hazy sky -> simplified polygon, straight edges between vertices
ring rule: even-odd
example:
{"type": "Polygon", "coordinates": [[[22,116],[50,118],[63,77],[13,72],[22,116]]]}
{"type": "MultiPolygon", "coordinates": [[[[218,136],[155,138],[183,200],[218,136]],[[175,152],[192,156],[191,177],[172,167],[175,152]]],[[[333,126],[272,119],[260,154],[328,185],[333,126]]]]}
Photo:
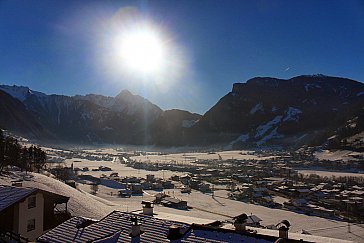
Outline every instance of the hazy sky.
{"type": "Polygon", "coordinates": [[[364,0],[322,0],[306,1],[253,0],[249,1],[217,0],[112,1],[108,0],[99,1],[13,0],[0,0],[0,83],[23,85],[42,92],[69,95],[93,93],[114,96],[124,89],[145,97],[163,109],[178,108],[200,113],[205,112],[230,90],[234,82],[244,82],[248,79],[257,76],[268,76],[282,78],[288,78],[303,74],[323,74],[350,78],[364,82],[364,0]],[[131,77],[125,75],[119,70],[108,41],[112,38],[119,22],[114,22],[116,16],[127,7],[133,7],[133,11],[138,13],[139,18],[149,22],[157,29],[162,32],[166,43],[172,51],[166,58],[169,62],[173,63],[164,76],[144,77],[136,75],[131,77]]]}

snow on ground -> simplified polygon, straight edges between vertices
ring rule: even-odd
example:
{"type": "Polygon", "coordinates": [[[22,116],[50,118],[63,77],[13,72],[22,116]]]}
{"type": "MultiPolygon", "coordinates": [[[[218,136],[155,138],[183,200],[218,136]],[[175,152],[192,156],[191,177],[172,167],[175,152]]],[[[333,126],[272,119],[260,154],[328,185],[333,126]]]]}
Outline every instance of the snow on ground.
{"type": "Polygon", "coordinates": [[[298,121],[298,115],[302,113],[302,111],[298,109],[293,107],[289,107],[287,111],[286,110],[286,115],[283,119],[283,121],[298,121]]]}
{"type": "Polygon", "coordinates": [[[239,142],[246,142],[249,138],[249,134],[247,133],[248,134],[243,134],[241,135],[236,139],[229,144],[232,145],[239,142]]]}
{"type": "Polygon", "coordinates": [[[313,83],[309,84],[305,84],[305,87],[304,85],[306,92],[310,90],[311,89],[317,88],[321,88],[322,87],[318,84],[316,83],[313,83]]]}
{"type": "Polygon", "coordinates": [[[255,114],[257,111],[262,110],[263,106],[262,103],[259,103],[257,104],[251,109],[249,113],[251,114],[255,114]]]}
{"type": "Polygon", "coordinates": [[[355,95],[358,96],[364,95],[364,91],[360,91],[362,92],[359,92],[355,95]]]}
{"type": "Polygon", "coordinates": [[[331,176],[340,177],[364,177],[364,175],[363,173],[359,173],[341,172],[330,171],[318,170],[313,170],[299,169],[295,169],[300,173],[306,175],[312,174],[316,174],[323,177],[327,176],[328,177],[333,177],[331,176]]]}
{"type": "Polygon", "coordinates": [[[230,159],[245,160],[262,160],[274,158],[276,156],[260,156],[256,154],[252,154],[252,151],[221,151],[223,152],[209,153],[187,153],[165,154],[164,155],[158,154],[151,154],[136,156],[130,158],[137,161],[146,162],[157,163],[166,163],[174,160],[177,164],[188,164],[195,161],[200,160],[215,160],[213,159],[219,160],[219,155],[224,160],[230,159]]]}
{"type": "MultiPolygon", "coordinates": [[[[260,224],[265,225],[278,224],[282,219],[287,219],[292,225],[290,232],[301,232],[303,229],[315,235],[356,241],[361,243],[364,239],[364,226],[351,225],[351,233],[347,233],[347,223],[313,216],[309,216],[289,211],[278,209],[273,209],[257,205],[227,199],[227,191],[223,190],[214,192],[216,196],[213,198],[211,194],[204,194],[198,191],[193,190],[191,194],[182,194],[178,189],[169,189],[163,191],[172,196],[188,201],[188,205],[194,208],[187,210],[179,210],[156,205],[155,208],[155,213],[165,215],[170,214],[178,220],[178,216],[217,220],[227,220],[231,221],[231,217],[244,213],[256,215],[263,220],[260,224]]],[[[116,204],[120,204],[125,210],[132,211],[141,211],[141,201],[146,200],[152,200],[154,194],[158,193],[157,191],[149,190],[142,196],[133,196],[130,198],[121,198],[100,192],[99,191],[98,195],[116,204]]]]}
{"type": "Polygon", "coordinates": [[[9,186],[9,181],[17,179],[24,178],[23,185],[25,187],[31,187],[38,188],[66,196],[70,197],[68,204],[68,208],[70,212],[73,216],[83,216],[91,218],[100,219],[112,211],[118,209],[117,205],[112,204],[100,198],[95,199],[95,197],[89,194],[71,187],[57,180],[42,174],[34,173],[28,173],[27,177],[25,174],[26,173],[16,172],[10,177],[0,176],[0,183],[3,184],[4,180],[9,186]]]}
{"type": "Polygon", "coordinates": [[[359,153],[348,150],[338,150],[336,151],[324,150],[322,151],[316,152],[315,151],[314,156],[320,160],[326,160],[335,161],[340,160],[344,161],[357,160],[359,160],[351,156],[356,155],[362,155],[362,153],[359,153]]]}
{"type": "Polygon", "coordinates": [[[256,128],[256,133],[255,138],[259,138],[260,137],[270,130],[273,126],[278,124],[282,120],[283,116],[279,115],[280,116],[277,116],[273,119],[265,124],[261,125],[256,128]]]}
{"type": "Polygon", "coordinates": [[[278,133],[277,131],[277,127],[273,129],[269,134],[265,136],[257,142],[255,143],[259,146],[260,146],[270,140],[276,138],[281,138],[285,136],[283,135],[278,133]]]}
{"type": "MultiPolygon", "coordinates": [[[[189,217],[215,220],[231,220],[231,217],[244,213],[256,215],[262,219],[261,225],[267,225],[276,224],[286,218],[292,225],[290,232],[299,232],[303,229],[315,235],[331,237],[363,242],[364,238],[364,226],[351,225],[351,233],[347,233],[347,223],[313,216],[306,215],[279,209],[273,209],[257,205],[227,199],[227,191],[224,190],[216,191],[214,197],[210,194],[204,194],[198,191],[193,190],[191,194],[183,194],[177,189],[164,190],[164,192],[172,196],[188,201],[188,205],[194,208],[187,210],[180,210],[164,207],[159,205],[155,206],[155,213],[165,217],[169,214],[178,219],[178,214],[187,221],[189,217]]],[[[75,189],[66,185],[61,182],[41,174],[31,173],[30,179],[23,182],[24,186],[40,188],[71,197],[68,205],[71,212],[74,215],[100,219],[113,210],[129,211],[135,211],[140,212],[141,208],[141,202],[144,200],[152,200],[157,191],[149,190],[144,193],[143,196],[133,196],[130,198],[118,198],[117,193],[118,189],[114,189],[100,184],[96,196],[89,194],[91,190],[89,185],[83,184],[78,184],[79,189],[75,189]]],[[[0,183],[9,182],[11,178],[0,177],[0,183]]],[[[136,174],[130,174],[130,176],[139,176],[136,174]]],[[[14,179],[19,178],[19,175],[12,178],[14,179]]]]}
{"type": "Polygon", "coordinates": [[[148,171],[140,169],[135,169],[131,167],[127,167],[126,165],[121,163],[117,161],[91,161],[86,159],[82,159],[77,158],[77,159],[65,159],[65,165],[69,167],[73,164],[73,168],[81,168],[88,167],[90,171],[84,172],[79,172],[80,175],[84,174],[91,175],[95,177],[99,177],[103,174],[108,176],[112,173],[117,172],[119,177],[133,176],[140,177],[144,177],[148,174],[153,174],[157,177],[166,179],[171,177],[173,175],[183,175],[186,173],[179,172],[175,172],[166,170],[152,171],[148,171]],[[105,166],[111,168],[112,171],[92,171],[92,169],[100,168],[98,166],[105,166]]]}
{"type": "Polygon", "coordinates": [[[272,197],[274,202],[278,203],[283,205],[283,203],[288,202],[289,202],[289,199],[288,199],[284,197],[278,196],[274,196],[272,197]]]}

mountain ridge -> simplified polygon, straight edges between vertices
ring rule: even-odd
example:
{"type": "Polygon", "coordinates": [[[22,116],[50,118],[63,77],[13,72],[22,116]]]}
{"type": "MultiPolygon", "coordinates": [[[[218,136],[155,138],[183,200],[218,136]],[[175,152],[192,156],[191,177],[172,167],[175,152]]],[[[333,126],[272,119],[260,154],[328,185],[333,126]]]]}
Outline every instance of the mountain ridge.
{"type": "MultiPolygon", "coordinates": [[[[19,87],[21,95],[13,94],[17,86],[8,86],[0,85],[1,90],[8,88],[15,98],[22,101],[26,108],[37,118],[39,123],[58,137],[67,141],[72,141],[89,143],[102,142],[121,144],[152,144],[168,146],[223,144],[233,147],[277,145],[282,146],[299,146],[307,144],[322,144],[350,120],[361,114],[360,110],[364,103],[364,84],[351,79],[318,75],[303,75],[285,79],[265,77],[256,77],[248,80],[244,83],[234,83],[231,90],[203,115],[196,114],[177,109],[163,110],[148,100],[127,90],[123,90],[114,97],[92,94],[71,96],[49,95],[32,90],[26,87],[19,87]]],[[[341,134],[340,139],[346,139],[341,134]]]]}

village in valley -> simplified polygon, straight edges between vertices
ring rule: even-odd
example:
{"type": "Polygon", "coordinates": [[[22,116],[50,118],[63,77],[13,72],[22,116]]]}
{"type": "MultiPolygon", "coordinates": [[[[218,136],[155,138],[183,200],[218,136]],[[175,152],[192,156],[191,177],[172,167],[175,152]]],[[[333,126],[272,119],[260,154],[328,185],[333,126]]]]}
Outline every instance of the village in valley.
{"type": "MultiPolygon", "coordinates": [[[[162,222],[176,221],[188,225],[201,225],[205,231],[227,230],[232,233],[237,232],[237,222],[244,222],[244,232],[255,232],[254,234],[282,236],[280,221],[289,221],[290,239],[300,239],[309,242],[325,242],[326,237],[343,239],[358,242],[363,238],[364,204],[364,192],[363,153],[348,151],[330,151],[323,148],[304,147],[295,151],[263,150],[231,150],[221,151],[215,150],[195,151],[191,148],[182,150],[162,150],[126,148],[62,148],[36,147],[47,154],[47,161],[42,165],[38,165],[37,173],[31,172],[32,164],[24,170],[16,166],[5,167],[0,177],[1,193],[5,196],[10,193],[12,198],[43,194],[45,206],[43,210],[54,210],[54,216],[49,215],[43,219],[43,230],[39,230],[35,222],[28,224],[31,234],[23,232],[24,241],[37,238],[39,242],[54,242],[61,227],[66,227],[68,221],[48,233],[41,235],[44,229],[49,230],[71,217],[85,217],[94,219],[95,227],[111,217],[132,217],[139,215],[139,220],[146,221],[143,215],[151,215],[162,222]],[[48,200],[53,201],[54,207],[50,207],[48,200]]],[[[20,144],[30,149],[28,141],[18,138],[20,144]]],[[[3,213],[14,207],[22,207],[13,204],[3,207],[3,213]]],[[[20,235],[12,234],[5,237],[15,238],[21,241],[20,235]]],[[[18,202],[14,200],[9,203],[18,202]]]]}
{"type": "Polygon", "coordinates": [[[79,185],[87,190],[84,185],[90,185],[90,191],[97,195],[101,186],[109,188],[109,194],[116,197],[127,198],[144,194],[144,191],[153,191],[154,198],[153,202],[169,207],[183,209],[188,209],[188,200],[186,196],[193,190],[209,195],[213,198],[222,196],[230,199],[272,208],[282,209],[325,218],[341,219],[356,223],[362,223],[364,219],[364,173],[349,173],[349,170],[364,171],[363,155],[355,152],[347,153],[343,161],[338,159],[334,161],[317,159],[312,147],[292,152],[270,152],[234,151],[172,154],[156,152],[122,152],[106,153],[102,150],[90,151],[53,151],[58,157],[65,158],[64,167],[52,167],[50,171],[58,171],[52,174],[63,174],[65,182],[74,186],[79,185]],[[126,175],[119,169],[113,169],[115,164],[119,164],[125,168],[133,168],[138,173],[126,175]],[[109,161],[111,165],[105,163],[97,167],[97,161],[109,161]],[[83,159],[96,162],[94,166],[91,162],[84,164],[83,159]],[[331,174],[320,174],[326,170],[331,170],[331,174]],[[66,174],[57,170],[66,170],[66,174]],[[315,171],[311,168],[320,168],[315,171]]]}

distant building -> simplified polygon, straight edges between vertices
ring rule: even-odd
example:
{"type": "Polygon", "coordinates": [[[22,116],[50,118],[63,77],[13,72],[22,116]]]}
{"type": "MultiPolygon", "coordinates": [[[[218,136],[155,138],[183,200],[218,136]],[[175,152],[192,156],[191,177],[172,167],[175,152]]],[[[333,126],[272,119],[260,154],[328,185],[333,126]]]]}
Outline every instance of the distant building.
{"type": "Polygon", "coordinates": [[[164,197],[161,203],[163,206],[175,208],[180,209],[187,209],[187,201],[182,200],[172,197],[164,197]]]}
{"type": "Polygon", "coordinates": [[[69,197],[46,191],[35,188],[31,188],[7,186],[1,185],[0,188],[0,232],[10,235],[18,235],[33,240],[44,232],[69,218],[69,215],[67,211],[67,204],[69,197]],[[64,210],[57,212],[54,211],[57,204],[64,204],[64,210]]]}

